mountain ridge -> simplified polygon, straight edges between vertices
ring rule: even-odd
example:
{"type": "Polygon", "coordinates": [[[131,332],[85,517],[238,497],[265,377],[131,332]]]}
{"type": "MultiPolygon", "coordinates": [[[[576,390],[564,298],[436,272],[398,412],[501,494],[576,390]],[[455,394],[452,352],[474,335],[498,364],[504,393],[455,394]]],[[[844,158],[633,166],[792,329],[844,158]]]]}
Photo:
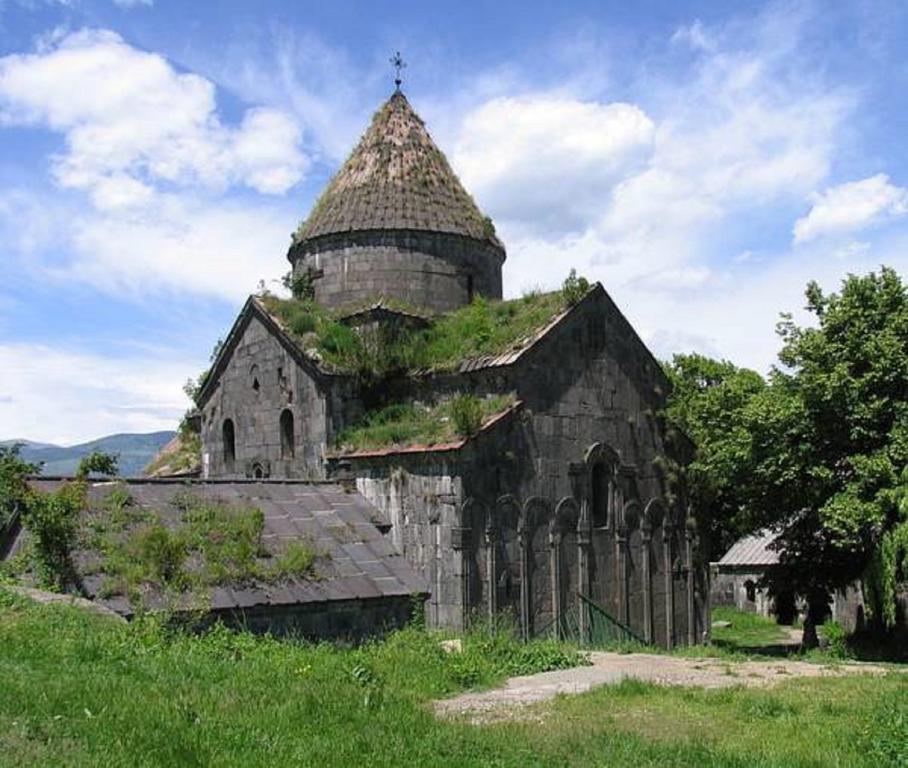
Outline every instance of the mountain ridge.
{"type": "Polygon", "coordinates": [[[66,446],[15,439],[0,441],[0,446],[9,446],[17,443],[22,445],[20,455],[24,460],[34,463],[42,463],[42,474],[51,476],[56,475],[72,475],[83,457],[94,451],[100,451],[117,455],[120,474],[125,477],[141,476],[144,469],[164,446],[175,436],[176,431],[159,431],[148,433],[116,433],[71,446],[66,446]]]}

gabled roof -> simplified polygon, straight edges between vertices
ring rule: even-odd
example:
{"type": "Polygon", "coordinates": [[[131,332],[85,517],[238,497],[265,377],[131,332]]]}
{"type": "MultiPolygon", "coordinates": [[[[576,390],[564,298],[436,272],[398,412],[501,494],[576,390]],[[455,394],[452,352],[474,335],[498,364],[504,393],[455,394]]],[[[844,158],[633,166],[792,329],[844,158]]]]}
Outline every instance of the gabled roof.
{"type": "MultiPolygon", "coordinates": [[[[178,524],[181,519],[179,496],[188,492],[207,500],[262,511],[264,519],[262,544],[271,555],[290,542],[298,540],[309,542],[320,554],[316,564],[317,578],[287,578],[270,584],[256,581],[212,587],[210,593],[210,608],[215,611],[405,596],[428,593],[428,585],[379,530],[385,523],[377,509],[359,493],[348,491],[337,483],[290,481],[211,481],[117,480],[91,483],[88,492],[89,509],[103,509],[104,501],[111,490],[125,483],[134,506],[150,512],[166,526],[178,524]]],[[[104,575],[97,573],[83,576],[83,585],[89,597],[125,616],[132,613],[132,607],[123,596],[102,597],[104,575]]],[[[45,491],[56,490],[64,479],[39,479],[31,481],[32,486],[45,491]]],[[[75,553],[77,565],[87,563],[95,555],[86,550],[75,553]]]]}
{"type": "Polygon", "coordinates": [[[244,332],[253,318],[258,319],[303,369],[317,380],[329,373],[291,337],[255,296],[250,296],[247,300],[228,334],[202,384],[197,399],[197,407],[201,409],[215,389],[216,384],[227,365],[244,332]]]}
{"type": "Polygon", "coordinates": [[[739,567],[748,566],[772,566],[779,563],[779,551],[770,547],[778,539],[779,531],[771,529],[765,529],[744,537],[735,542],[732,546],[718,562],[719,566],[739,567]]]}
{"type": "MultiPolygon", "coordinates": [[[[546,323],[525,337],[518,339],[501,353],[464,358],[455,368],[412,370],[409,375],[417,377],[429,377],[437,373],[467,373],[484,369],[505,367],[515,364],[545,340],[558,328],[570,322],[575,312],[588,303],[601,302],[615,311],[617,319],[624,327],[630,339],[649,359],[655,375],[661,378],[666,389],[670,386],[659,363],[601,285],[597,282],[577,304],[565,308],[550,317],[546,323]]],[[[278,318],[271,314],[258,298],[250,296],[229,333],[200,391],[198,404],[201,409],[213,391],[235,348],[252,318],[257,318],[302,367],[318,382],[332,376],[344,375],[345,371],[332,368],[311,351],[304,348],[300,340],[289,332],[278,318]]]]}
{"type": "Polygon", "coordinates": [[[327,235],[370,230],[415,230],[455,234],[486,241],[501,248],[490,219],[484,216],[463,186],[404,95],[397,90],[375,115],[369,128],[337,174],[333,178],[294,237],[294,244],[327,235]]]}

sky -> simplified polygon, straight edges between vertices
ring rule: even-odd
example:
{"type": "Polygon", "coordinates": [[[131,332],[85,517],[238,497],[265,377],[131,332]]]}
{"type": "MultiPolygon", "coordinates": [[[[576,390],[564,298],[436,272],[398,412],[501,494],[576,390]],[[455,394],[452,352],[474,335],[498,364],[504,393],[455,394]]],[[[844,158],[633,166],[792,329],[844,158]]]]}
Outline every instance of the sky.
{"type": "Polygon", "coordinates": [[[493,218],[506,248],[505,295],[558,287],[571,268],[604,285],[657,357],[695,351],[767,373],[776,358],[778,313],[790,312],[805,323],[803,290],[810,279],[833,291],[848,273],[865,273],[887,264],[908,278],[908,9],[902,0],[839,2],[509,2],[323,2],[116,0],[0,0],[0,437],[69,444],[116,432],[174,429],[188,404],[181,385],[207,367],[211,350],[260,281],[277,290],[292,232],[394,87],[389,57],[399,49],[407,63],[402,88],[480,207],[493,218]]]}

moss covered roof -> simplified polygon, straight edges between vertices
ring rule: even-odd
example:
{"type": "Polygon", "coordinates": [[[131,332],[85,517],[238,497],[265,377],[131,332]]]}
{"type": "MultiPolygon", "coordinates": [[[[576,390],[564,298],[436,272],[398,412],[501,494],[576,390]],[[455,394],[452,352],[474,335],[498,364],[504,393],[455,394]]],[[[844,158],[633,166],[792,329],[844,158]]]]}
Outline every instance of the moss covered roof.
{"type": "Polygon", "coordinates": [[[326,235],[366,230],[397,229],[450,233],[488,241],[500,246],[490,219],[483,215],[456,175],[403,94],[396,91],[375,115],[369,128],[340,170],[334,177],[294,236],[294,244],[326,235]]]}
{"type": "Polygon", "coordinates": [[[392,339],[360,335],[341,322],[338,315],[312,302],[281,298],[268,294],[254,300],[284,332],[298,349],[324,371],[343,374],[366,373],[378,378],[388,374],[417,374],[448,371],[463,371],[510,364],[526,349],[546,334],[570,309],[560,291],[549,293],[535,293],[511,301],[489,301],[479,298],[469,305],[433,318],[423,327],[413,329],[392,339]]]}

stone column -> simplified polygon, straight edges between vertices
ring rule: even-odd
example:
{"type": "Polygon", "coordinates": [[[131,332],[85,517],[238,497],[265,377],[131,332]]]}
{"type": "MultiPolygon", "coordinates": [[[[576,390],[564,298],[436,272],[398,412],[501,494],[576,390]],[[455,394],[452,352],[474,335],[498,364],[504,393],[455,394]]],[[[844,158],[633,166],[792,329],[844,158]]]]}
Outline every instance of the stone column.
{"type": "Polygon", "coordinates": [[[643,589],[644,627],[644,638],[647,643],[652,643],[654,639],[653,632],[652,593],[650,551],[652,532],[651,527],[645,523],[642,527],[642,567],[643,589]]]}
{"type": "Polygon", "coordinates": [[[488,617],[490,626],[494,627],[498,611],[497,580],[497,553],[498,531],[490,522],[485,529],[485,536],[488,584],[487,585],[487,597],[488,617]]]}
{"type": "Polygon", "coordinates": [[[459,557],[460,561],[461,627],[465,631],[469,624],[470,600],[471,559],[470,555],[472,530],[467,527],[453,527],[451,531],[452,539],[452,548],[459,557]]]}
{"type": "Polygon", "coordinates": [[[524,526],[518,530],[518,541],[520,552],[520,574],[521,578],[520,593],[520,620],[522,637],[525,641],[530,639],[530,586],[529,582],[530,556],[529,547],[531,543],[528,529],[524,526]]]}
{"type": "Polygon", "coordinates": [[[663,547],[665,588],[666,648],[672,648],[674,644],[674,587],[672,553],[672,542],[673,526],[666,521],[663,527],[663,547]]]}
{"type": "Polygon", "coordinates": [[[616,528],[615,537],[616,574],[618,605],[618,620],[627,626],[629,620],[628,611],[627,556],[627,529],[623,522],[616,528]]]}
{"type": "MultiPolygon", "coordinates": [[[[590,564],[589,560],[591,543],[590,522],[590,505],[588,487],[588,474],[586,465],[582,463],[572,463],[569,469],[574,497],[579,500],[579,517],[577,525],[578,567],[578,590],[581,595],[588,598],[590,594],[590,564]]],[[[590,635],[590,625],[589,608],[583,600],[578,600],[578,628],[580,644],[584,646],[590,635]]]]}
{"type": "MultiPolygon", "coordinates": [[[[688,644],[693,645],[697,644],[695,598],[695,573],[693,561],[693,532],[688,526],[685,531],[685,539],[687,578],[687,602],[688,644]]],[[[692,520],[691,516],[687,519],[692,520]]]]}
{"type": "Polygon", "coordinates": [[[551,553],[551,564],[552,576],[551,580],[554,636],[556,640],[561,638],[561,628],[563,616],[561,573],[561,554],[562,532],[557,526],[550,533],[549,542],[551,553]]]}

